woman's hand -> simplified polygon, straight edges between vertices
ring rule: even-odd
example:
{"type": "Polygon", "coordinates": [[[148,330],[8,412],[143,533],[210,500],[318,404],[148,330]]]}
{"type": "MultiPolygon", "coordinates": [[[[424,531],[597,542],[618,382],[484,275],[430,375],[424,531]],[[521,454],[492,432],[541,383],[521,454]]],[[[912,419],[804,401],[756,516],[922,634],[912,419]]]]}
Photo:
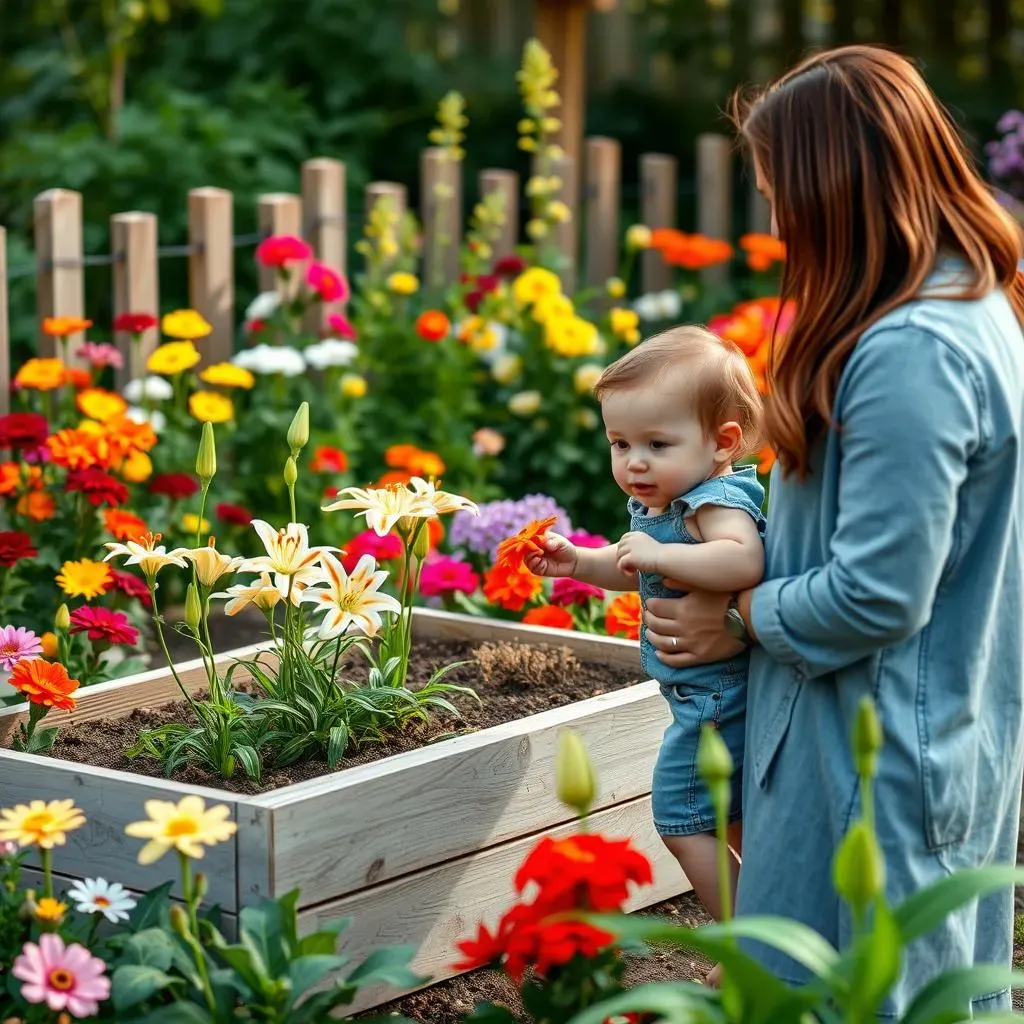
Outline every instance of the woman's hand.
{"type": "MultiPolygon", "coordinates": [[[[683,668],[731,658],[745,650],[744,646],[725,631],[725,617],[732,595],[719,593],[693,591],[681,598],[653,598],[647,600],[644,619],[647,640],[656,648],[658,659],[670,667],[683,668]]],[[[676,581],[665,580],[666,587],[677,588],[676,581]]]]}

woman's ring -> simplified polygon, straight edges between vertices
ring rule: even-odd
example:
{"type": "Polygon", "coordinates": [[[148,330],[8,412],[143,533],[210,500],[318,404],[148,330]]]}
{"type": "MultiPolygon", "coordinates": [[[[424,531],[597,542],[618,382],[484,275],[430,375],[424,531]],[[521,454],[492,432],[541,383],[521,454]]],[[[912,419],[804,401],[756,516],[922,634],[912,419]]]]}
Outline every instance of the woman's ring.
{"type": "Polygon", "coordinates": [[[678,641],[677,638],[673,636],[671,639],[672,647],[675,651],[678,645],[678,641]]]}

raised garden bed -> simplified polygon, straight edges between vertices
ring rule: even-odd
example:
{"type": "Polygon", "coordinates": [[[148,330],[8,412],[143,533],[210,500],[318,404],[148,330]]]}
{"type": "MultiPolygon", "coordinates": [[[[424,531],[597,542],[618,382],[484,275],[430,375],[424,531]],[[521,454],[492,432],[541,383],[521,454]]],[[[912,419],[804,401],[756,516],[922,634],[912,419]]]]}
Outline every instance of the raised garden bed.
{"type": "MultiPolygon", "coordinates": [[[[141,866],[135,863],[138,843],[123,836],[124,825],[142,817],[144,800],[193,793],[230,807],[239,829],[233,840],[212,848],[201,866],[210,880],[210,897],[229,917],[261,897],[301,889],[302,920],[308,925],[343,915],[355,918],[342,947],[364,955],[375,947],[409,943],[419,950],[413,967],[437,980],[452,975],[453,943],[483,921],[493,923],[508,904],[514,870],[540,834],[569,833],[577,827],[553,791],[558,732],[568,725],[581,734],[595,763],[601,787],[590,827],[610,835],[630,835],[655,864],[655,883],[637,896],[634,907],[652,905],[690,888],[654,832],[650,816],[650,776],[668,711],[654,682],[643,682],[262,793],[247,794],[0,749],[0,787],[4,803],[73,797],[89,821],[55,857],[57,869],[69,879],[100,874],[141,890],[165,881],[167,865],[141,866]]],[[[413,634],[417,640],[546,644],[570,649],[580,661],[607,665],[610,679],[629,679],[640,661],[634,642],[417,609],[413,634]]],[[[84,690],[73,718],[77,728],[138,709],[151,710],[174,700],[179,693],[168,672],[160,670],[84,690]]],[[[0,712],[0,743],[7,742],[25,709],[17,707],[0,712]]],[[[187,686],[199,692],[206,680],[198,661],[178,669],[187,686]]],[[[393,990],[368,993],[359,1005],[364,1008],[395,997],[393,990]]],[[[46,724],[68,724],[69,718],[55,713],[46,724]]],[[[229,661],[254,649],[219,656],[229,661]]]]}

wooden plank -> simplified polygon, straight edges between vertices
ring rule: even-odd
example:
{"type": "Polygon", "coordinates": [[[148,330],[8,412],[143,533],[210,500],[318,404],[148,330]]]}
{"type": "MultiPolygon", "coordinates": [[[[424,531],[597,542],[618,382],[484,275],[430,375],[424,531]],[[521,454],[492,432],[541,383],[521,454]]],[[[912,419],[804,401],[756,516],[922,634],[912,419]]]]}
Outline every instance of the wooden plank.
{"type": "Polygon", "coordinates": [[[514,171],[502,169],[485,169],[479,175],[479,190],[482,197],[496,191],[503,193],[505,218],[501,232],[493,246],[493,255],[495,260],[514,254],[518,237],[519,223],[519,175],[514,171]]]}
{"type": "Polygon", "coordinates": [[[443,147],[430,147],[421,152],[421,206],[424,236],[424,281],[430,288],[438,289],[458,281],[460,248],[462,239],[462,165],[443,147]]]}
{"type": "Polygon", "coordinates": [[[188,197],[189,237],[191,252],[189,260],[189,293],[191,306],[203,315],[213,328],[211,334],[200,343],[209,364],[231,359],[234,349],[235,284],[233,236],[233,196],[229,190],[212,187],[190,189],[188,197]]]}
{"type": "MultiPolygon", "coordinates": [[[[111,220],[112,251],[115,255],[113,274],[114,317],[127,313],[147,313],[159,318],[158,275],[158,228],[156,214],[142,212],[129,212],[112,215],[111,220]]],[[[158,327],[153,327],[143,333],[137,345],[133,335],[127,332],[117,332],[114,339],[125,360],[124,369],[118,372],[117,379],[122,386],[129,380],[145,376],[145,365],[148,357],[157,346],[159,339],[158,327]]]]}
{"type": "MultiPolygon", "coordinates": [[[[641,199],[641,221],[651,229],[677,227],[677,158],[665,154],[647,153],[640,157],[641,199]]],[[[641,284],[643,292],[648,293],[664,290],[672,284],[672,268],[665,263],[660,252],[650,248],[642,254],[641,269],[641,284]]]]}
{"type": "Polygon", "coordinates": [[[617,140],[600,137],[586,139],[586,284],[603,289],[605,282],[618,274],[620,258],[621,148],[617,140]]]}
{"type": "MultiPolygon", "coordinates": [[[[698,231],[706,236],[732,242],[732,146],[728,137],[719,134],[705,133],[697,138],[697,219],[698,231]]],[[[727,280],[729,271],[728,262],[701,270],[701,281],[707,285],[718,285],[727,280]]]]}
{"type": "MultiPolygon", "coordinates": [[[[146,818],[144,803],[148,799],[175,800],[191,793],[202,797],[209,804],[228,804],[233,820],[236,816],[236,796],[232,793],[6,750],[0,750],[0,792],[5,807],[37,799],[52,800],[72,798],[86,816],[86,825],[68,834],[67,844],[54,850],[54,866],[63,873],[78,877],[104,876],[135,890],[145,891],[178,875],[176,859],[172,854],[150,866],[138,865],[137,854],[145,841],[125,836],[125,825],[146,818]]],[[[209,901],[232,911],[237,907],[235,882],[236,842],[235,837],[208,849],[199,866],[209,877],[209,901]]],[[[25,863],[31,867],[40,868],[37,851],[30,850],[25,863]]],[[[173,892],[181,896],[177,883],[173,892]]]]}
{"type": "Polygon", "coordinates": [[[59,341],[42,331],[42,321],[48,317],[84,317],[84,292],[82,214],[82,194],[76,191],[55,188],[39,193],[34,202],[34,237],[37,265],[37,313],[39,324],[38,352],[42,356],[66,354],[67,361],[72,365],[81,362],[73,355],[85,338],[84,331],[76,332],[59,341]]]}
{"type": "MultiPolygon", "coordinates": [[[[261,194],[257,201],[257,215],[259,231],[264,238],[281,235],[302,237],[302,199],[297,195],[286,193],[261,194]]],[[[260,292],[278,290],[284,297],[291,298],[301,289],[305,266],[291,267],[286,281],[280,277],[276,267],[258,266],[258,277],[260,292]]]]}
{"type": "Polygon", "coordinates": [[[6,245],[6,229],[0,225],[0,415],[6,415],[10,410],[11,378],[10,355],[10,339],[9,308],[7,280],[6,245]]]}
{"type": "MultiPolygon", "coordinates": [[[[304,221],[304,237],[312,247],[318,260],[343,275],[346,273],[347,243],[346,166],[340,161],[328,158],[316,158],[304,162],[302,166],[302,206],[304,221]]],[[[307,313],[305,323],[306,330],[318,337],[326,327],[330,314],[344,311],[345,303],[321,303],[313,304],[307,313]]]]}
{"type": "MultiPolygon", "coordinates": [[[[237,802],[237,818],[238,826],[236,850],[237,906],[242,907],[258,904],[262,899],[274,896],[271,877],[273,857],[272,832],[272,812],[245,799],[237,802]]],[[[279,891],[276,895],[283,895],[285,891],[279,891]]],[[[324,841],[329,841],[329,837],[324,836],[324,841]]]]}
{"type": "MultiPolygon", "coordinates": [[[[513,902],[512,875],[540,837],[528,836],[487,851],[455,860],[371,889],[306,910],[299,915],[300,931],[308,932],[333,919],[352,916],[352,925],[340,936],[339,951],[361,960],[375,949],[408,943],[418,950],[411,967],[436,982],[454,976],[450,963],[457,958],[456,941],[473,935],[480,921],[492,927],[513,902]]],[[[626,909],[639,910],[689,890],[691,886],[654,831],[648,796],[597,813],[588,819],[588,830],[612,837],[629,837],[653,862],[654,884],[635,892],[626,909]]],[[[394,999],[398,993],[375,987],[361,992],[350,1013],[394,999]]],[[[575,821],[549,833],[562,838],[579,830],[575,821]]]]}

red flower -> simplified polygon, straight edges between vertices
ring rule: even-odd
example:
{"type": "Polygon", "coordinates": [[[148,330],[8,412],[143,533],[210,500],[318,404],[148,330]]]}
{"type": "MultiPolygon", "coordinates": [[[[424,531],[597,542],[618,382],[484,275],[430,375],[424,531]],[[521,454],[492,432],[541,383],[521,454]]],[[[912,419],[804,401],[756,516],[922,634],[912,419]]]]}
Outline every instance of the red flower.
{"type": "Polygon", "coordinates": [[[366,530],[357,535],[344,545],[345,552],[341,560],[347,572],[352,572],[362,555],[371,554],[377,562],[398,558],[402,555],[403,547],[401,539],[395,535],[390,533],[382,537],[372,530],[366,530]]]}
{"type": "Polygon", "coordinates": [[[340,313],[331,313],[328,317],[328,327],[341,339],[355,340],[358,335],[354,327],[347,317],[340,313]]]}
{"type": "Polygon", "coordinates": [[[501,279],[497,274],[478,275],[473,281],[474,287],[466,295],[464,300],[467,307],[474,314],[478,311],[480,304],[486,296],[500,287],[501,279]]]}
{"type": "Polygon", "coordinates": [[[335,447],[327,446],[317,446],[314,450],[314,454],[310,466],[311,471],[318,473],[344,473],[348,467],[348,459],[345,452],[335,447]]]}
{"type": "Polygon", "coordinates": [[[439,342],[447,336],[451,329],[451,322],[445,313],[439,310],[430,310],[421,314],[416,321],[415,329],[422,339],[431,342],[439,342]]]}
{"type": "Polygon", "coordinates": [[[537,922],[528,923],[514,930],[507,943],[507,958],[505,967],[510,976],[519,982],[527,967],[532,967],[537,975],[546,976],[552,968],[568,964],[577,954],[591,959],[616,940],[612,933],[581,921],[557,920],[549,923],[537,922]]]}
{"type": "Polygon", "coordinates": [[[94,642],[103,641],[113,644],[136,645],[140,633],[135,627],[131,626],[127,617],[124,613],[101,607],[85,605],[76,609],[71,614],[71,633],[86,632],[89,640],[94,642]]]}
{"type": "Polygon", "coordinates": [[[585,605],[590,599],[604,600],[605,591],[591,584],[576,580],[569,577],[561,577],[553,581],[550,599],[552,605],[563,606],[585,605]]]}
{"type": "Polygon", "coordinates": [[[87,468],[69,472],[64,488],[68,491],[79,491],[85,494],[91,504],[97,507],[104,504],[113,507],[121,506],[127,502],[129,495],[127,487],[108,473],[96,468],[87,468]]]}
{"type": "Polygon", "coordinates": [[[574,621],[572,615],[562,607],[558,607],[553,604],[545,604],[528,610],[522,620],[524,624],[529,624],[551,628],[565,629],[570,630],[574,628],[574,621]]]}
{"type": "Polygon", "coordinates": [[[35,449],[43,445],[49,433],[48,425],[44,416],[34,413],[12,413],[0,417],[0,447],[16,449],[35,449]]]}
{"type": "Polygon", "coordinates": [[[252,513],[244,507],[236,504],[226,503],[218,503],[215,510],[216,515],[220,520],[230,525],[242,526],[246,526],[250,524],[254,518],[252,513]]]}
{"type": "Polygon", "coordinates": [[[493,270],[494,275],[503,278],[515,278],[527,268],[527,262],[521,257],[511,255],[500,258],[494,263],[493,270]]]}
{"type": "Polygon", "coordinates": [[[167,496],[172,500],[182,500],[192,496],[200,490],[199,485],[193,477],[184,473],[160,473],[151,479],[148,486],[150,493],[167,496]]]}
{"type": "Polygon", "coordinates": [[[114,319],[113,330],[134,334],[140,334],[147,330],[157,326],[158,322],[156,317],[148,313],[137,313],[127,312],[119,315],[114,319]]]}
{"type": "Polygon", "coordinates": [[[309,245],[301,239],[293,236],[285,235],[270,236],[261,242],[256,249],[255,256],[257,262],[266,267],[284,268],[290,263],[303,261],[312,257],[312,251],[309,245]]]}
{"type": "Polygon", "coordinates": [[[456,948],[463,954],[463,958],[452,964],[452,971],[470,971],[498,964],[505,954],[505,940],[507,936],[503,935],[500,926],[493,934],[481,923],[475,938],[461,941],[456,944],[456,948]]]}
{"type": "Polygon", "coordinates": [[[147,585],[141,578],[129,572],[114,570],[113,575],[113,586],[130,598],[136,599],[146,608],[151,607],[152,601],[147,585]]]}
{"type": "Polygon", "coordinates": [[[350,292],[348,283],[344,276],[323,264],[318,262],[312,262],[308,268],[306,278],[309,289],[317,295],[322,302],[347,302],[350,292]]]}
{"type": "Polygon", "coordinates": [[[13,530],[9,531],[0,531],[0,566],[10,567],[20,560],[34,558],[38,553],[32,544],[31,538],[25,532],[13,530]]]}

